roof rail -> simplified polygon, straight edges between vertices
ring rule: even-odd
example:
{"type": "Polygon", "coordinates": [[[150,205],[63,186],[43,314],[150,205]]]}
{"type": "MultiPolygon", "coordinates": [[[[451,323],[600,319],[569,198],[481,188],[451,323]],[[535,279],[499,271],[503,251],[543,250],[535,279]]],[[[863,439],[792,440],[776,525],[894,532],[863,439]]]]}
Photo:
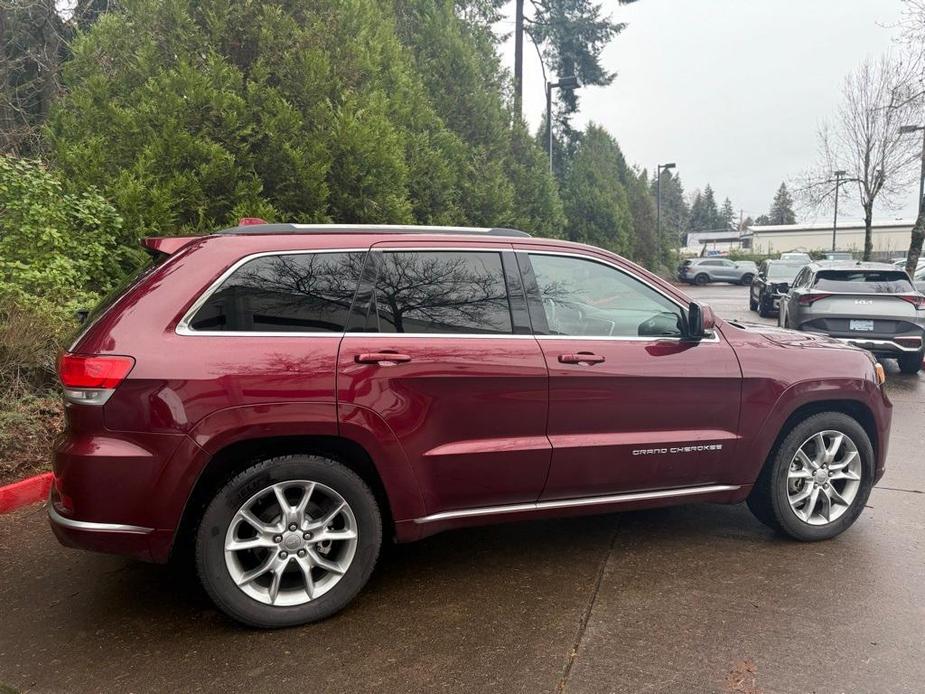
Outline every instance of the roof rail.
{"type": "Polygon", "coordinates": [[[265,224],[251,224],[244,225],[223,229],[215,233],[223,235],[261,235],[322,233],[327,234],[375,233],[415,234],[452,234],[509,237],[531,237],[528,233],[516,229],[502,228],[435,226],[412,225],[340,224],[291,224],[287,223],[265,224]]]}

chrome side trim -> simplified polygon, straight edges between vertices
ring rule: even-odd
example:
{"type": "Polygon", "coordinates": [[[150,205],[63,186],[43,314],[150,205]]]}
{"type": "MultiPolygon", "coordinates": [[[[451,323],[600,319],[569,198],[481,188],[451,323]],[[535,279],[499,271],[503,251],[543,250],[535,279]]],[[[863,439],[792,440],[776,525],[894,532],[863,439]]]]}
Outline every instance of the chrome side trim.
{"type": "Polygon", "coordinates": [[[75,530],[90,532],[102,532],[136,534],[146,534],[151,533],[154,529],[131,525],[102,523],[82,521],[67,518],[58,513],[54,507],[53,503],[49,503],[48,508],[48,513],[50,520],[54,523],[63,527],[75,530]]]}
{"type": "Polygon", "coordinates": [[[448,511],[414,519],[415,524],[424,524],[438,521],[470,517],[474,517],[578,507],[613,504],[662,499],[678,498],[740,489],[740,485],[710,485],[704,486],[645,492],[638,492],[586,498],[546,501],[448,511]]]}

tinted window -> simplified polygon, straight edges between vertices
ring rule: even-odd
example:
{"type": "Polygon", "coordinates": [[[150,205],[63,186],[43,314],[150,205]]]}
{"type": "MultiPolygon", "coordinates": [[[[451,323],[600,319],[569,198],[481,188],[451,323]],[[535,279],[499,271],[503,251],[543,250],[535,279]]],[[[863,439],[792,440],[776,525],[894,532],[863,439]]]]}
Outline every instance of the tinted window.
{"type": "Polygon", "coordinates": [[[722,265],[722,261],[716,260],[709,260],[705,261],[702,261],[701,265],[710,266],[718,266],[722,265]]]}
{"type": "Polygon", "coordinates": [[[437,251],[433,252],[382,252],[375,292],[375,307],[366,330],[377,332],[495,334],[509,334],[513,332],[511,315],[500,252],[478,252],[437,251]]]}
{"type": "Polygon", "coordinates": [[[550,334],[582,336],[613,336],[634,337],[681,336],[682,312],[678,306],[641,282],[616,269],[598,262],[571,257],[544,255],[530,255],[542,301],[550,334]]]}
{"type": "Polygon", "coordinates": [[[836,270],[820,270],[816,276],[814,287],[820,290],[835,292],[866,293],[902,293],[915,291],[904,271],[836,270]]]}
{"type": "Polygon", "coordinates": [[[310,332],[340,332],[344,330],[348,313],[357,284],[365,253],[330,253],[292,254],[260,257],[247,262],[226,279],[197,312],[190,325],[193,330],[211,331],[310,332]]]}

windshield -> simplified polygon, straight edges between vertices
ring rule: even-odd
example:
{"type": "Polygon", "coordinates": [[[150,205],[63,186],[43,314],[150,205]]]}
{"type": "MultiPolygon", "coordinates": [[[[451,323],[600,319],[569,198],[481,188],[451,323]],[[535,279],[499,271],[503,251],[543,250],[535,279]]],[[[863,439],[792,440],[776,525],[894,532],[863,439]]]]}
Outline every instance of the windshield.
{"type": "Polygon", "coordinates": [[[767,279],[778,282],[791,282],[802,267],[801,265],[793,264],[769,264],[767,272],[767,279]]]}
{"type": "Polygon", "coordinates": [[[817,273],[814,288],[824,291],[873,294],[880,293],[900,293],[913,292],[914,289],[907,275],[903,271],[881,270],[824,270],[817,273]]]}

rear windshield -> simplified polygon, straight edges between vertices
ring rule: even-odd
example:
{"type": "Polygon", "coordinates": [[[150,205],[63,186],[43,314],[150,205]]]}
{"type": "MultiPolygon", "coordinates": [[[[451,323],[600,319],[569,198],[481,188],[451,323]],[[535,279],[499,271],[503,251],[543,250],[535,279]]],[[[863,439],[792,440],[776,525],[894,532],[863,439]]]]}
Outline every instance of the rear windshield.
{"type": "Polygon", "coordinates": [[[789,282],[793,280],[802,267],[801,265],[779,264],[770,264],[767,271],[768,279],[780,282],[789,282]]]}
{"type": "Polygon", "coordinates": [[[822,270],[817,273],[814,287],[820,290],[834,292],[865,293],[873,294],[878,293],[905,293],[915,291],[907,275],[901,271],[837,270],[822,270]]]}

